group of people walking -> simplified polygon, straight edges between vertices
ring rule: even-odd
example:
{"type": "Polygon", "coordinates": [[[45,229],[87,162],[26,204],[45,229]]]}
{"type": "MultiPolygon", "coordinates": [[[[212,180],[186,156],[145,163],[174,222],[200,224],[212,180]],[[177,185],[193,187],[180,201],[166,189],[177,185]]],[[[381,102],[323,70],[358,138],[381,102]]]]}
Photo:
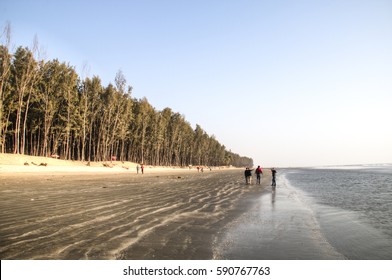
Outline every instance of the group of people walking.
{"type": "MultiPolygon", "coordinates": [[[[246,184],[251,184],[252,177],[252,173],[253,169],[251,169],[248,167],[247,166],[244,173],[245,177],[245,180],[246,184]]],[[[261,184],[261,178],[263,173],[263,169],[259,166],[258,166],[255,171],[256,177],[256,184],[261,184]]],[[[272,181],[271,185],[274,189],[276,186],[276,174],[277,172],[274,167],[270,169],[272,176],[272,181]]]]}

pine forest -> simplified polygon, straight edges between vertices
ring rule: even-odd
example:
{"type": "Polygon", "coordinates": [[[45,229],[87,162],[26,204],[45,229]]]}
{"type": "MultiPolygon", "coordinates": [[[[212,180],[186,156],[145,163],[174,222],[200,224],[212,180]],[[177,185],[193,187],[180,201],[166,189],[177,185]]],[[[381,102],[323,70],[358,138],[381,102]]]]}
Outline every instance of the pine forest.
{"type": "Polygon", "coordinates": [[[55,156],[65,160],[91,161],[106,161],[114,159],[122,161],[129,161],[160,166],[187,166],[191,165],[220,166],[228,165],[239,166],[253,166],[253,159],[241,156],[228,150],[212,136],[208,135],[198,124],[195,129],[186,121],[184,116],[167,108],[160,111],[155,109],[146,98],[136,99],[132,97],[132,87],[128,85],[126,79],[120,70],[115,76],[115,83],[104,86],[98,76],[82,78],[77,74],[74,67],[57,59],[45,61],[37,58],[37,43],[30,49],[26,47],[19,47],[10,54],[9,29],[6,27],[1,39],[5,42],[0,45],[0,152],[39,156],[55,156]]]}

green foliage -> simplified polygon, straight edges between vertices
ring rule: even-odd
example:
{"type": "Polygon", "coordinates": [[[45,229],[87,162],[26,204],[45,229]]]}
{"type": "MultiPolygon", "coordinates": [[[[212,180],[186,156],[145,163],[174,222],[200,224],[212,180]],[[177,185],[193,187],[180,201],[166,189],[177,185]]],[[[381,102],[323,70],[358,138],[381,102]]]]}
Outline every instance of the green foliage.
{"type": "Polygon", "coordinates": [[[186,166],[192,165],[213,166],[231,165],[236,166],[253,166],[252,158],[242,157],[229,151],[216,140],[214,136],[209,136],[198,124],[194,130],[181,114],[173,112],[169,107],[158,112],[145,98],[139,100],[132,98],[132,87],[128,86],[122,71],[117,72],[115,80],[116,85],[103,86],[99,77],[80,79],[74,68],[65,63],[60,63],[57,59],[48,61],[36,61],[33,52],[26,48],[19,47],[13,55],[9,54],[7,47],[0,45],[0,70],[1,84],[0,115],[0,142],[1,152],[12,152],[33,155],[50,156],[55,154],[64,159],[95,161],[111,160],[114,155],[117,160],[138,162],[143,164],[186,166]]]}

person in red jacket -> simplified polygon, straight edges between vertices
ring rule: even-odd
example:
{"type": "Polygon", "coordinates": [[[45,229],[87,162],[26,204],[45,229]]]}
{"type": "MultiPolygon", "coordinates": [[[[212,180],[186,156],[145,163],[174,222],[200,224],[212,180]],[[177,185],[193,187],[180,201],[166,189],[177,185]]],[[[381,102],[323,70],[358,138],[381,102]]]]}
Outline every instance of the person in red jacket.
{"type": "Polygon", "coordinates": [[[255,172],[256,174],[257,184],[260,184],[261,183],[262,169],[260,166],[258,166],[255,172]]]}

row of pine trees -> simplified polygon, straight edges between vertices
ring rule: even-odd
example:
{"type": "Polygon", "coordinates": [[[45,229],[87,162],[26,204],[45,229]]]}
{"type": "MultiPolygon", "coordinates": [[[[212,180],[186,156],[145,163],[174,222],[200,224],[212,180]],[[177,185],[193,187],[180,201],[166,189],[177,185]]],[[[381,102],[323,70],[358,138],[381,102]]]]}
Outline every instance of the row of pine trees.
{"type": "Polygon", "coordinates": [[[155,109],[146,98],[136,99],[132,97],[132,87],[128,86],[125,78],[121,71],[115,75],[115,84],[104,86],[98,76],[88,77],[81,79],[73,67],[56,59],[47,61],[36,58],[36,48],[18,47],[14,53],[10,53],[8,40],[0,47],[0,152],[41,156],[57,155],[62,159],[88,161],[105,161],[113,159],[165,166],[183,166],[194,165],[217,166],[227,165],[240,166],[253,166],[253,159],[230,152],[212,136],[209,136],[198,124],[194,130],[182,115],[166,108],[161,111],[155,109]]]}

